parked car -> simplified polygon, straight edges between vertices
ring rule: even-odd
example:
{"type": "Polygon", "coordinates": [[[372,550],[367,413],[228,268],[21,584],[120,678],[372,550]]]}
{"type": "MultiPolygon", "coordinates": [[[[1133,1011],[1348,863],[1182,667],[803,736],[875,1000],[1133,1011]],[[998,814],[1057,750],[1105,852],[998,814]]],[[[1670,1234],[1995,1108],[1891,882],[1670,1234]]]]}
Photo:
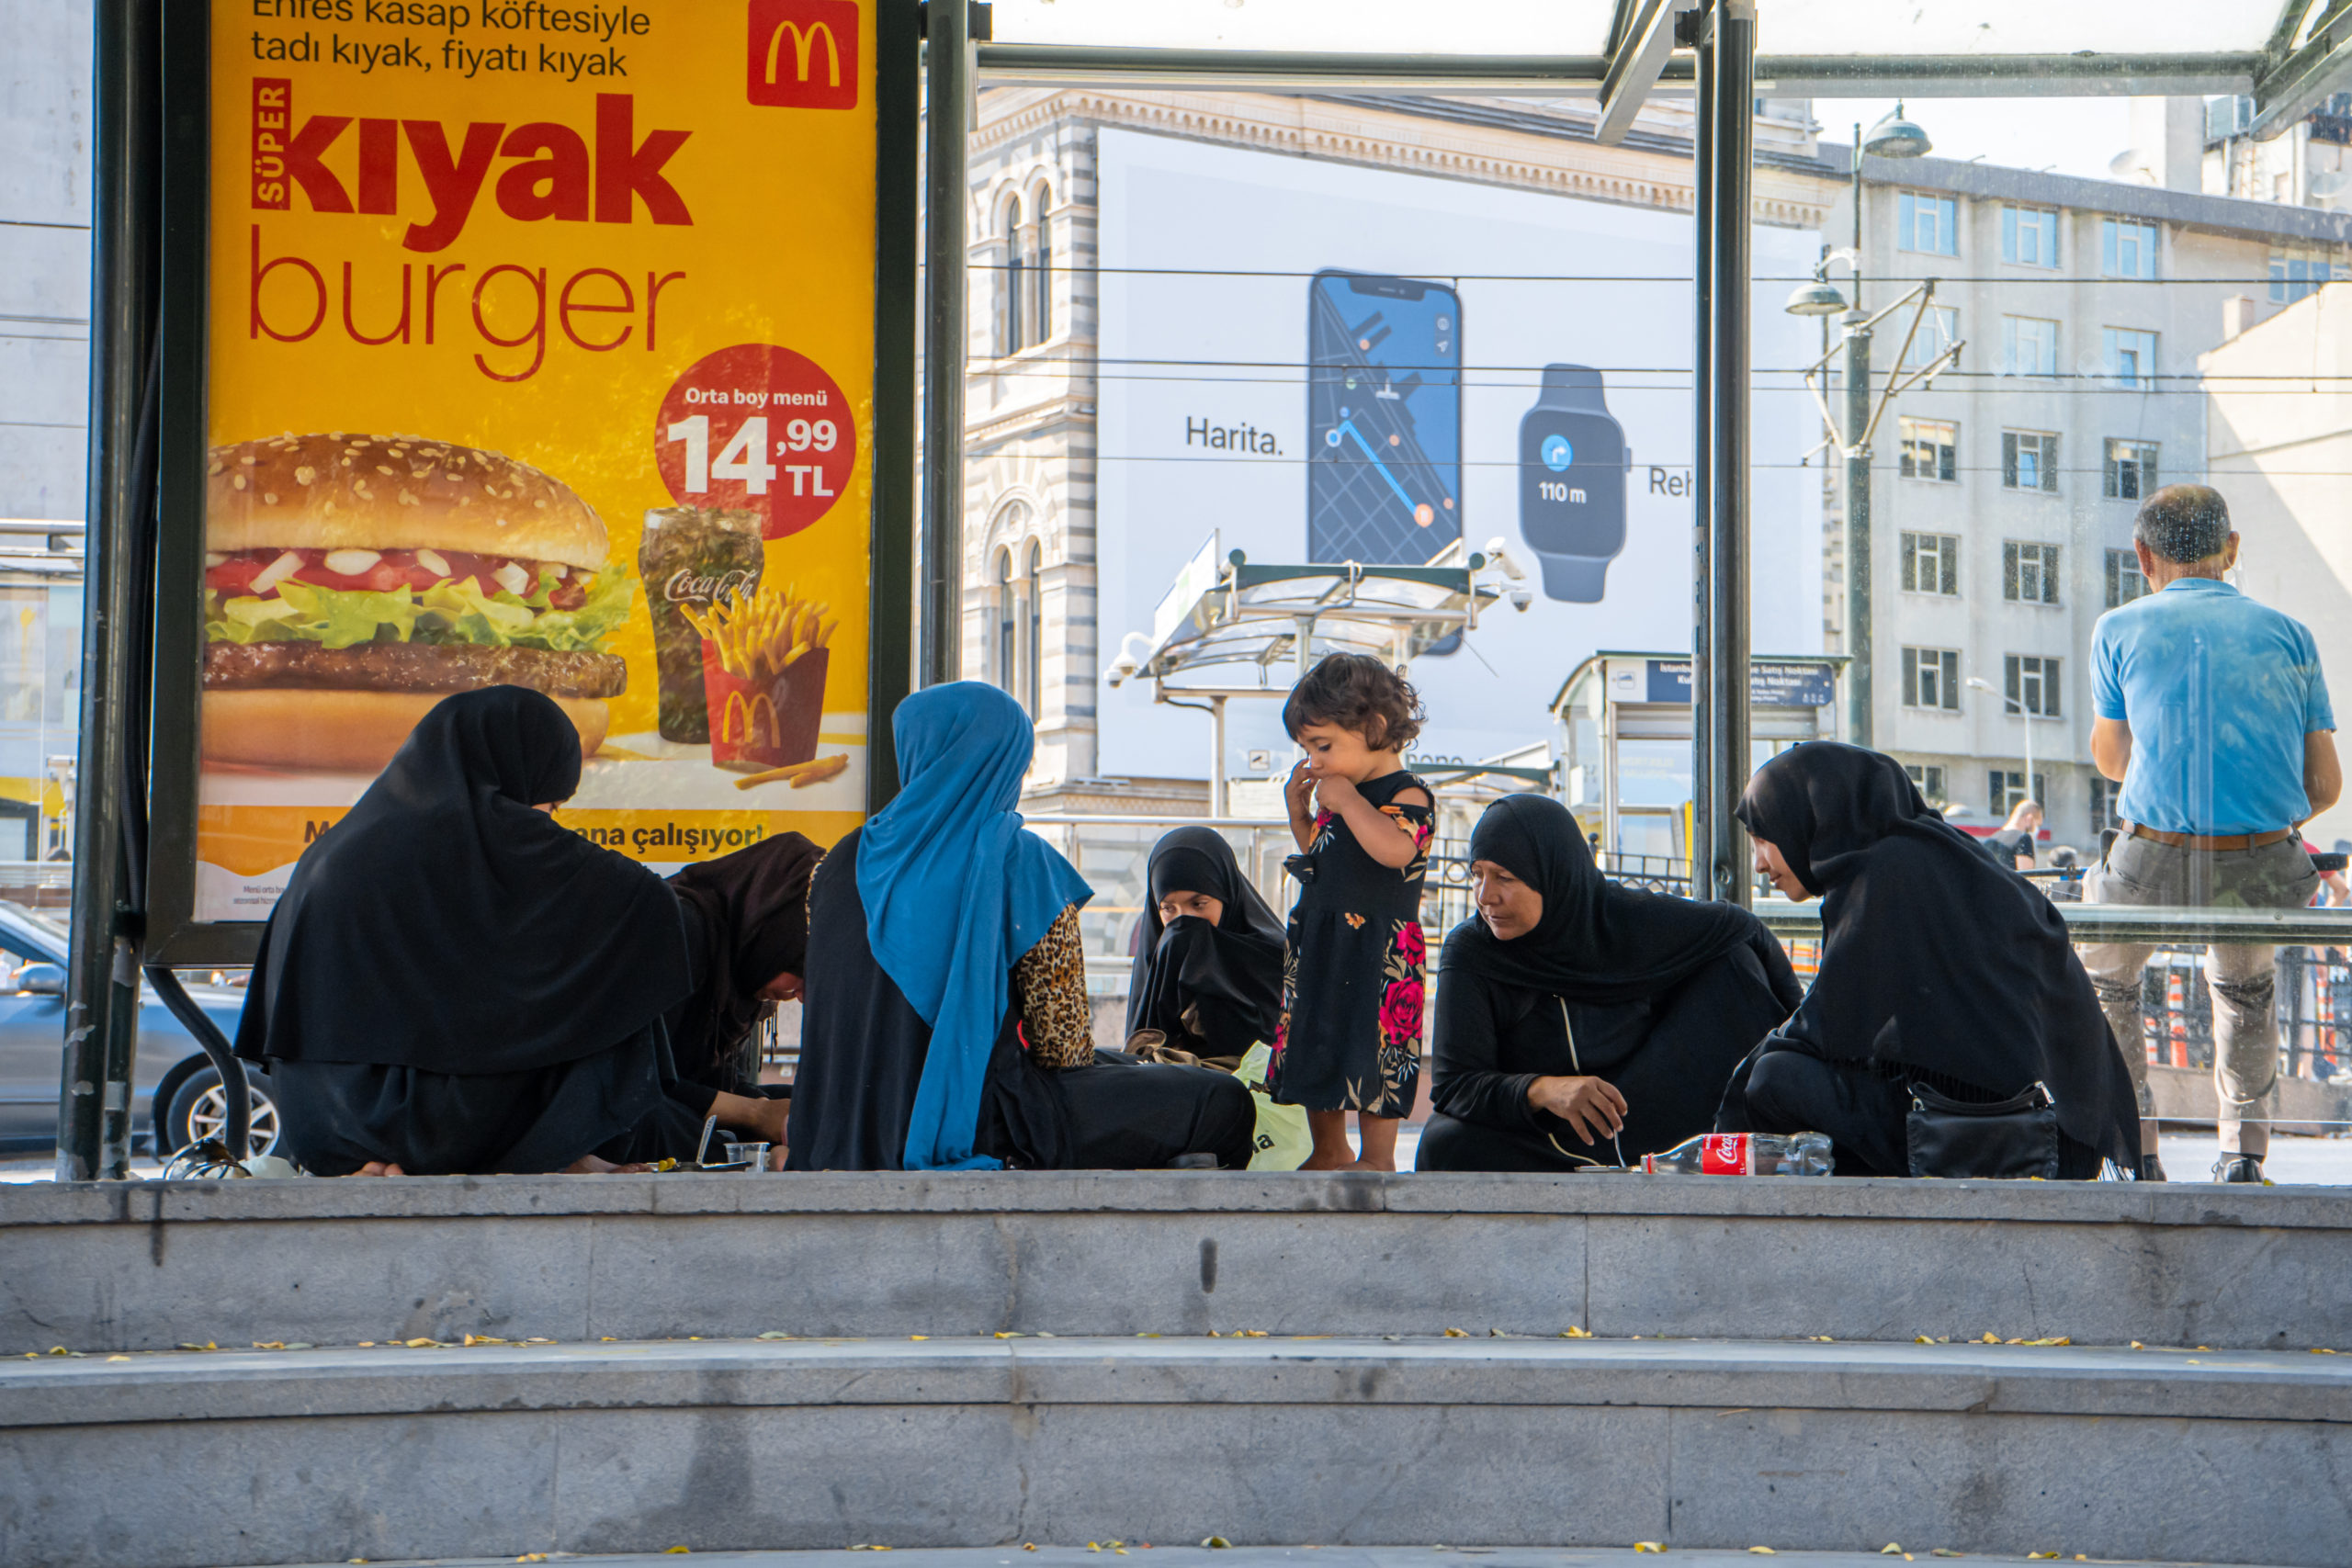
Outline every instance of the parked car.
{"type": "MultiPolygon", "coordinates": [[[[38,1155],[54,1150],[61,1085],[68,931],[54,919],[12,902],[0,899],[0,1155],[38,1155]]],[[[226,1105],[219,1076],[187,1029],[142,983],[132,1077],[132,1124],[135,1141],[149,1150],[170,1154],[196,1138],[223,1131],[226,1105]]],[[[241,989],[212,984],[188,984],[188,993],[222,1032],[233,1038],[245,995],[241,989]]],[[[268,1153],[276,1145],[279,1121],[266,1075],[249,1067],[254,1154],[268,1153]]]]}

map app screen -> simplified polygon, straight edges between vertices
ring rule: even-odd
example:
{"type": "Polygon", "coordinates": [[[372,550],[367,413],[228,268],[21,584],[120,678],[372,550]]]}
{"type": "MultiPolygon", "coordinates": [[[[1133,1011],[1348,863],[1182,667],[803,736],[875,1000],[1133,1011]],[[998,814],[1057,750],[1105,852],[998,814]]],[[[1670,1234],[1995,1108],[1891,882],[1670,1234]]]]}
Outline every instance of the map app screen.
{"type": "Polygon", "coordinates": [[[1422,565],[1461,536],[1461,309],[1458,295],[1446,285],[1423,280],[1325,271],[1309,283],[1308,562],[1354,561],[1369,565],[1422,565]]]}

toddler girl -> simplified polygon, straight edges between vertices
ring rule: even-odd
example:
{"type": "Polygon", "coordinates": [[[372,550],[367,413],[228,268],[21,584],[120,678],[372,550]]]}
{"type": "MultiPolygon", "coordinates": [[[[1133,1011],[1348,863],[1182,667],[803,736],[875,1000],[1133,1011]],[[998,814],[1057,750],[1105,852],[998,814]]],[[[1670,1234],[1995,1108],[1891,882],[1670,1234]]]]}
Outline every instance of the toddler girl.
{"type": "Polygon", "coordinates": [[[1293,769],[1285,792],[1293,832],[1303,852],[1286,863],[1303,886],[1287,924],[1282,1005],[1269,1081],[1272,1100],[1306,1109],[1315,1148],[1300,1169],[1394,1169],[1396,1122],[1410,1111],[1419,1079],[1425,958],[1419,909],[1434,813],[1431,792],[1402,766],[1399,750],[1418,735],[1423,715],[1412,687],[1374,657],[1334,654],[1322,659],[1295,688],[1284,707],[1284,726],[1307,756],[1293,769]],[[1359,1112],[1361,1158],[1348,1145],[1345,1115],[1359,1112]]]}

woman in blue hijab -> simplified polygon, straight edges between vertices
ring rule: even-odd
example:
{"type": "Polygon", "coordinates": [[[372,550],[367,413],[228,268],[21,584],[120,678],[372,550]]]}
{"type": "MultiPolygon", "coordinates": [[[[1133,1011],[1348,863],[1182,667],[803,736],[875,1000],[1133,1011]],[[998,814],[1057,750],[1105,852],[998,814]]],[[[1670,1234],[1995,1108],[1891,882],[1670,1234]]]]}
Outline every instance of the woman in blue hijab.
{"type": "Polygon", "coordinates": [[[1011,696],[986,683],[961,682],[929,688],[899,704],[892,718],[902,790],[888,806],[835,846],[811,881],[801,1052],[793,1093],[787,1168],[797,1169],[1140,1168],[1194,1162],[1239,1168],[1250,1158],[1255,1109],[1237,1079],[1205,1069],[1095,1058],[1077,917],[1091,892],[1069,863],[1025,828],[1015,806],[1035,743],[1029,720],[1011,696]]]}

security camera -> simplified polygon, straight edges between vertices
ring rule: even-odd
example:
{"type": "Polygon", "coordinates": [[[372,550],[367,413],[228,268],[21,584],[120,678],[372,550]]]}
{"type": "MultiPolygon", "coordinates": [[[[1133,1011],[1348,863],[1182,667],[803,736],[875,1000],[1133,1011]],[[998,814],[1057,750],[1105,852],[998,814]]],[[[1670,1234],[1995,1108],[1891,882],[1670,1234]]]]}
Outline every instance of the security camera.
{"type": "Polygon", "coordinates": [[[1498,535],[1487,543],[1482,552],[1489,565],[1501,570],[1510,581],[1524,581],[1525,571],[1508,551],[1505,536],[1498,535]]]}
{"type": "Polygon", "coordinates": [[[1514,610],[1522,613],[1526,612],[1532,605],[1534,596],[1532,591],[1523,587],[1516,587],[1508,591],[1509,600],[1514,610]]]}
{"type": "Polygon", "coordinates": [[[1138,665],[1133,657],[1123,651],[1113,662],[1105,673],[1106,682],[1114,688],[1120,686],[1125,679],[1136,672],[1138,665]]]}

